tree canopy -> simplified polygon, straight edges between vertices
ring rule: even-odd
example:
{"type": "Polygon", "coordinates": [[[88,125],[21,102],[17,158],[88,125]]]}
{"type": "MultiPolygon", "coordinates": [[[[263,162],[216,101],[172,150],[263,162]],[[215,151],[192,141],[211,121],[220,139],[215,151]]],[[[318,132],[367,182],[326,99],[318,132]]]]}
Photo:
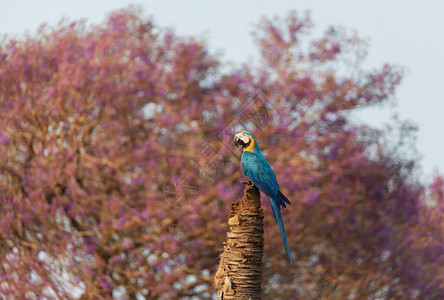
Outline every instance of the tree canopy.
{"type": "Polygon", "coordinates": [[[19,298],[119,297],[133,299],[211,298],[215,293],[212,283],[225,235],[230,202],[242,197],[242,175],[239,165],[240,153],[233,148],[232,137],[237,130],[244,129],[254,132],[263,153],[274,169],[282,190],[292,203],[283,213],[296,271],[291,271],[268,202],[263,203],[265,219],[264,299],[390,299],[439,299],[444,297],[444,180],[438,174],[429,188],[418,178],[416,157],[406,154],[413,144],[414,127],[400,121],[392,132],[354,123],[350,117],[356,110],[375,105],[384,105],[393,95],[402,78],[402,68],[388,64],[372,71],[361,67],[367,48],[366,42],[345,29],[330,27],[319,38],[313,35],[311,16],[294,12],[282,17],[260,20],[254,35],[261,56],[257,62],[235,65],[230,68],[198,38],[180,36],[155,24],[136,7],[112,12],[104,23],[94,26],[82,21],[61,24],[54,28],[43,25],[35,35],[2,39],[0,50],[0,294],[19,298]]]}

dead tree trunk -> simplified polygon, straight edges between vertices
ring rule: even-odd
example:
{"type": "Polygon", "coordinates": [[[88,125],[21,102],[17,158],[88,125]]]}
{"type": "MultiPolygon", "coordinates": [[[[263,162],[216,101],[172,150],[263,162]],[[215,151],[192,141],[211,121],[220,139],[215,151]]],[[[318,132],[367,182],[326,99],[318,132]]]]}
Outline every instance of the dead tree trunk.
{"type": "Polygon", "coordinates": [[[260,192],[249,180],[242,183],[246,185],[244,193],[244,197],[232,204],[230,219],[228,220],[229,230],[227,234],[227,240],[224,244],[224,250],[221,256],[218,270],[215,277],[215,285],[218,290],[218,299],[222,300],[237,299],[248,299],[255,300],[261,298],[263,243],[264,224],[263,223],[263,213],[260,202],[260,192]]]}

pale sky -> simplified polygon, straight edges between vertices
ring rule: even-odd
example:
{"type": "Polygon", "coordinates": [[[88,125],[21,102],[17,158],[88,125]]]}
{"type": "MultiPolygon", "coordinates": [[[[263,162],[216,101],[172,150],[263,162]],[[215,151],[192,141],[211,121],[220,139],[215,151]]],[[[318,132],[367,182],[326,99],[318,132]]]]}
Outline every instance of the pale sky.
{"type": "Polygon", "coordinates": [[[22,0],[10,1],[0,0],[0,34],[18,35],[26,31],[34,32],[41,23],[56,24],[63,16],[73,20],[86,17],[92,23],[100,23],[111,10],[126,7],[131,3],[142,5],[145,14],[152,16],[157,24],[163,27],[172,27],[180,34],[199,36],[208,39],[210,51],[223,53],[222,60],[240,62],[248,60],[256,55],[255,45],[250,34],[261,16],[285,15],[289,10],[310,11],[317,30],[321,31],[330,25],[337,25],[356,30],[361,37],[368,38],[370,42],[369,55],[364,66],[376,69],[386,62],[398,64],[407,68],[407,74],[398,91],[393,105],[388,105],[381,109],[372,109],[359,115],[363,122],[381,127],[395,112],[403,119],[411,120],[419,126],[417,146],[423,157],[420,163],[424,172],[424,179],[428,181],[435,167],[444,173],[444,103],[441,88],[444,83],[442,73],[444,69],[444,2],[436,0],[417,1],[385,0],[363,1],[341,0],[332,1],[308,0],[291,1],[283,0],[164,0],[135,1],[115,0],[78,0],[74,1],[58,0],[22,0]]]}

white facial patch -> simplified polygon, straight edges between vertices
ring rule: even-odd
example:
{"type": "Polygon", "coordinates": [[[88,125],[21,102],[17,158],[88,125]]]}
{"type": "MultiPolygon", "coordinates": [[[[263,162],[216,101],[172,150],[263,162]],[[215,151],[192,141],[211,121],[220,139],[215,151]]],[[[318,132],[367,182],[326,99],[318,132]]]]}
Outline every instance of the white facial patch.
{"type": "Polygon", "coordinates": [[[239,132],[241,133],[236,134],[236,137],[241,140],[243,140],[241,141],[245,144],[248,144],[250,140],[248,135],[245,133],[243,132],[239,132]]]}

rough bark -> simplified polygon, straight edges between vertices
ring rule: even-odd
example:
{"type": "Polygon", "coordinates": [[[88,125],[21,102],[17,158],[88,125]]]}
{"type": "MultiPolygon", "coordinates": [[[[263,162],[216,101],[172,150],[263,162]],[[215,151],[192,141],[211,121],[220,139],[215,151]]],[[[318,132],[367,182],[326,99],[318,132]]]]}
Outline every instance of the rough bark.
{"type": "Polygon", "coordinates": [[[215,286],[218,290],[218,299],[222,300],[237,299],[248,299],[255,300],[261,298],[262,269],[264,224],[263,223],[263,213],[260,202],[260,193],[250,180],[243,182],[246,186],[244,193],[244,197],[232,204],[230,217],[228,221],[229,229],[227,236],[227,240],[224,244],[224,250],[221,256],[218,270],[215,276],[215,286]]]}

